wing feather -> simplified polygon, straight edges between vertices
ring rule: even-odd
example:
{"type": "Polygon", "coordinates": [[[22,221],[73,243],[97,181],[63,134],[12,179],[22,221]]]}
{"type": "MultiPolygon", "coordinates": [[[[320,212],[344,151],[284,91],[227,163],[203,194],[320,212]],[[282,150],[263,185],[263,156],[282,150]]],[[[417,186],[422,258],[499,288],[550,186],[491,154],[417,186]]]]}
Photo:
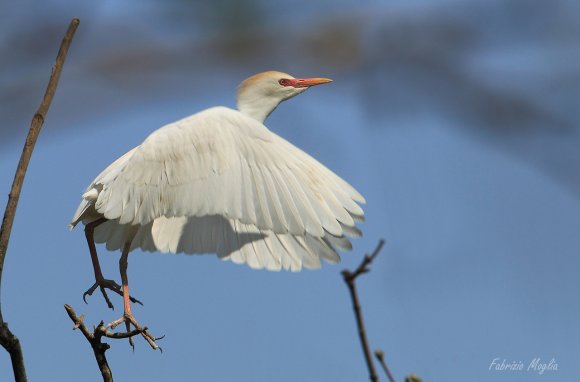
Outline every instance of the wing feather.
{"type": "MultiPolygon", "coordinates": [[[[364,198],[347,183],[310,156],[268,130],[259,122],[234,110],[220,107],[207,110],[166,126],[153,133],[139,146],[121,157],[99,175],[87,190],[95,211],[110,220],[118,220],[120,224],[145,225],[159,217],[219,215],[277,233],[305,234],[322,237],[325,231],[336,236],[342,235],[344,226],[353,227],[355,218],[364,216],[358,203],[364,203],[364,198]]],[[[73,219],[73,225],[83,218],[85,209],[79,208],[73,219]]]]}
{"type": "Polygon", "coordinates": [[[320,268],[322,259],[332,264],[341,261],[336,248],[348,248],[351,242],[345,237],[336,237],[327,233],[322,237],[307,235],[279,234],[272,231],[264,231],[253,225],[248,225],[236,220],[215,215],[200,217],[161,217],[145,225],[135,226],[128,224],[119,224],[119,221],[109,221],[97,227],[95,231],[95,242],[106,243],[109,250],[119,250],[128,239],[132,237],[132,250],[138,248],[144,251],[168,253],[205,254],[217,253],[219,258],[237,263],[247,263],[251,268],[278,271],[282,269],[298,271],[304,268],[320,268]]]}
{"type": "Polygon", "coordinates": [[[270,131],[259,122],[234,110],[220,107],[210,109],[166,126],[153,133],[139,146],[131,150],[107,167],[87,188],[72,220],[71,228],[80,221],[87,222],[101,216],[110,220],[96,228],[95,241],[106,243],[108,250],[120,249],[125,242],[132,241],[130,249],[191,254],[216,253],[219,258],[237,263],[247,263],[250,267],[274,270],[286,269],[297,271],[303,268],[319,268],[322,260],[334,263],[341,260],[336,248],[349,249],[353,246],[347,236],[360,236],[361,232],[354,224],[365,219],[361,205],[366,201],[353,187],[310,156],[270,131]]]}
{"type": "Polygon", "coordinates": [[[282,176],[278,168],[273,166],[270,170],[270,175],[276,188],[276,192],[280,200],[280,204],[285,207],[284,211],[287,224],[288,232],[294,234],[304,234],[304,224],[302,220],[294,198],[282,176]]]}

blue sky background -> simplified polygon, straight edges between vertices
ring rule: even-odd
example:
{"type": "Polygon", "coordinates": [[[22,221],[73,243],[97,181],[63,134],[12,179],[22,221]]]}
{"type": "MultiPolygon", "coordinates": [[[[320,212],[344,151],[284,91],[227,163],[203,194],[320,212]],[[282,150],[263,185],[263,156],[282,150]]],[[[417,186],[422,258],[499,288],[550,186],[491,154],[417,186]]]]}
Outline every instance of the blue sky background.
{"type": "MultiPolygon", "coordinates": [[[[365,381],[368,377],[357,335],[349,296],[339,271],[355,268],[381,237],[388,242],[369,273],[357,282],[372,349],[381,347],[397,379],[414,372],[427,381],[571,381],[579,374],[580,314],[580,137],[579,6],[572,1],[433,1],[306,2],[220,1],[216,3],[109,1],[88,5],[71,5],[67,2],[0,1],[0,185],[4,205],[29,122],[44,91],[62,34],[73,16],[81,19],[57,92],[29,168],[10,243],[1,291],[3,316],[22,341],[30,381],[100,380],[89,344],[75,331],[62,306],[70,303],[90,324],[117,319],[122,313],[122,299],[112,295],[116,310],[111,312],[97,293],[84,305],[81,293],[95,281],[82,229],[69,232],[66,227],[86,186],[104,167],[162,125],[216,104],[234,107],[236,85],[249,75],[274,68],[299,76],[328,76],[335,80],[281,105],[265,125],[303,149],[354,185],[367,199],[364,235],[340,265],[294,274],[256,271],[209,256],[180,256],[134,252],[128,260],[132,292],[146,304],[135,308],[135,316],[155,334],[167,336],[160,342],[164,353],[153,352],[138,338],[134,354],[126,341],[113,341],[107,356],[116,380],[293,381],[365,381]],[[534,358],[558,362],[558,372],[501,372],[488,370],[494,357],[527,364],[534,358]]],[[[98,247],[105,277],[118,279],[118,255],[98,247]]],[[[12,379],[8,356],[0,351],[0,380],[12,379]]]]}

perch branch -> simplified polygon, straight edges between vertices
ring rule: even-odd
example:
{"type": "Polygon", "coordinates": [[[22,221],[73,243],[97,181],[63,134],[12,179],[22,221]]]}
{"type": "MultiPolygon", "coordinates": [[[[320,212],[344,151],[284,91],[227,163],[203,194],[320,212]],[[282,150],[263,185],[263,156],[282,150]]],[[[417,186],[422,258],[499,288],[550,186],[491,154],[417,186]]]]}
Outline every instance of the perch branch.
{"type": "Polygon", "coordinates": [[[349,289],[352,301],[358,328],[359,337],[367,365],[371,381],[376,382],[379,380],[372,358],[368,342],[360,305],[355,283],[356,278],[361,275],[370,271],[369,266],[374,259],[380,252],[384,244],[384,240],[381,239],[373,253],[370,255],[366,255],[357,269],[353,272],[345,269],[342,273],[343,278],[349,289]]]}
{"type": "Polygon", "coordinates": [[[102,321],[95,327],[93,332],[90,332],[83,321],[83,316],[78,317],[73,308],[69,305],[65,303],[64,307],[74,324],[73,330],[78,328],[90,344],[93,350],[94,355],[102,376],[104,382],[112,382],[113,380],[112,373],[107,361],[105,353],[111,346],[106,343],[101,342],[101,338],[104,337],[115,339],[122,339],[132,337],[140,334],[148,328],[135,329],[130,332],[118,333],[114,333],[108,330],[102,321]]]}
{"type": "Polygon", "coordinates": [[[95,328],[94,333],[92,333],[88,330],[83,321],[83,315],[79,318],[76,314],[73,308],[69,305],[65,303],[64,307],[74,324],[73,330],[78,328],[90,344],[92,348],[104,382],[112,382],[113,380],[112,374],[106,358],[105,353],[110,347],[107,343],[102,343],[101,338],[103,334],[99,329],[104,326],[103,322],[101,321],[100,325],[95,328]]]}
{"type": "MultiPolygon", "coordinates": [[[[74,35],[80,21],[75,18],[71,22],[61,43],[45,94],[39,107],[34,115],[14,177],[13,183],[10,191],[0,230],[0,287],[1,285],[3,267],[14,219],[18,202],[24,179],[33,150],[56,90],[64,62],[74,35]]],[[[3,319],[0,306],[0,343],[10,355],[15,381],[22,382],[27,380],[22,351],[19,340],[9,329],[7,324],[3,319]]]]}

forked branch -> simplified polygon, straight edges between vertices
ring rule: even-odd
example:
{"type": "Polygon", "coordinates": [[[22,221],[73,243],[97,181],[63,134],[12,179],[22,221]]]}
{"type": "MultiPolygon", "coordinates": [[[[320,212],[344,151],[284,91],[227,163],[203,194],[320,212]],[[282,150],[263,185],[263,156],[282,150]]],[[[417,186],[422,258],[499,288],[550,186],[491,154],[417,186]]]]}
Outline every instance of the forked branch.
{"type": "Polygon", "coordinates": [[[79,329],[91,346],[104,382],[112,382],[113,380],[112,373],[107,361],[105,353],[111,346],[106,343],[101,342],[101,338],[104,337],[115,339],[120,339],[129,338],[140,334],[148,328],[136,329],[130,332],[115,333],[108,330],[103,321],[101,321],[94,329],[91,333],[83,322],[84,318],[81,314],[79,318],[73,308],[69,305],[65,303],[64,307],[74,324],[73,329],[79,329]]]}
{"type": "MultiPolygon", "coordinates": [[[[51,74],[47,88],[41,103],[33,118],[15,174],[0,230],[0,286],[1,286],[3,266],[7,250],[18,202],[24,179],[33,150],[56,90],[62,69],[72,40],[80,21],[76,18],[71,21],[63,39],[51,74]]],[[[19,340],[9,329],[7,324],[3,319],[0,306],[0,343],[10,355],[15,381],[22,382],[27,380],[22,351],[19,340]]]]}
{"type": "Polygon", "coordinates": [[[373,361],[367,337],[361,309],[355,283],[357,277],[370,271],[369,266],[380,252],[384,244],[384,240],[381,239],[376,248],[371,255],[365,255],[361,263],[354,272],[344,269],[342,273],[343,278],[349,289],[357,323],[358,331],[370,378],[372,382],[376,382],[379,380],[373,361]]]}

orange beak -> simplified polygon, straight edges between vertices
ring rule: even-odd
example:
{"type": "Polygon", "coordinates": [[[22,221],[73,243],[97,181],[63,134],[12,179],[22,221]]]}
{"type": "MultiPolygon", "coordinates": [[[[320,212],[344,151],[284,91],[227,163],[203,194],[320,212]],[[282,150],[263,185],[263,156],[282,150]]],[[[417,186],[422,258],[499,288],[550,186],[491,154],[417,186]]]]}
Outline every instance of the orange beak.
{"type": "Polygon", "coordinates": [[[332,80],[327,78],[296,78],[294,79],[290,79],[289,81],[289,85],[294,87],[297,88],[309,87],[313,86],[332,82],[332,80]]]}

